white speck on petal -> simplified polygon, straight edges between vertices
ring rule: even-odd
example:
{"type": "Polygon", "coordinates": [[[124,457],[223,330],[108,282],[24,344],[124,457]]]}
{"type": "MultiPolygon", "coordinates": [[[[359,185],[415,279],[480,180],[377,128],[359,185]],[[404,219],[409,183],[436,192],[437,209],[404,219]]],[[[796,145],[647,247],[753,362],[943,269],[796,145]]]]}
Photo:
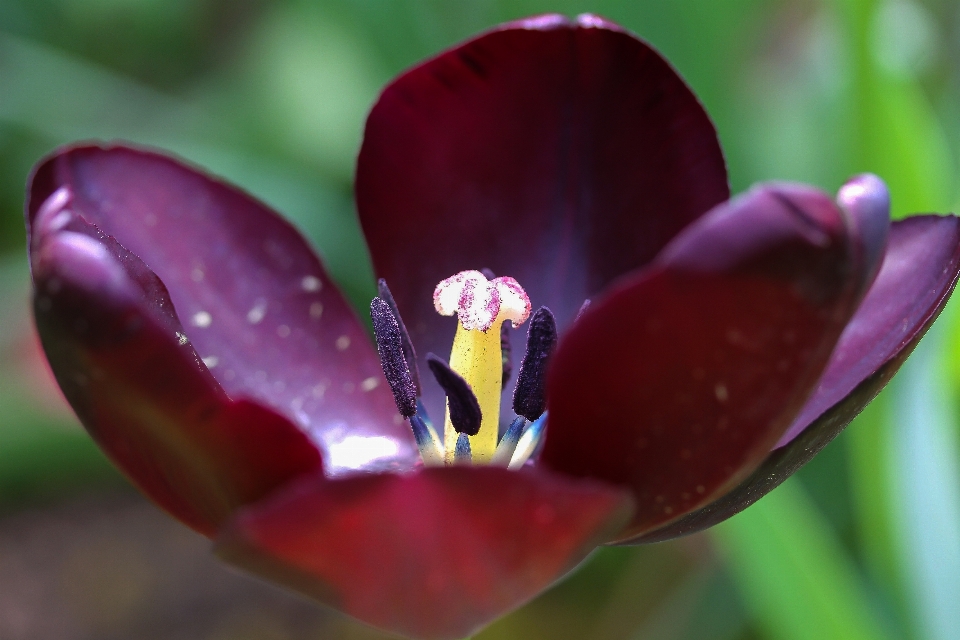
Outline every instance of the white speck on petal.
{"type": "Polygon", "coordinates": [[[351,341],[349,336],[345,335],[341,335],[335,342],[336,349],[340,351],[344,351],[350,347],[351,341]]]}
{"type": "Polygon", "coordinates": [[[312,396],[318,399],[323,399],[326,389],[328,385],[322,382],[317,384],[313,387],[312,392],[312,396]]]}
{"type": "Polygon", "coordinates": [[[194,268],[191,272],[190,278],[194,282],[199,283],[204,280],[205,274],[203,270],[199,268],[194,268]]]}
{"type": "Polygon", "coordinates": [[[301,281],[301,287],[304,292],[317,292],[321,290],[322,286],[322,281],[318,278],[311,275],[303,277],[301,281]]]}
{"type": "Polygon", "coordinates": [[[718,401],[722,403],[727,401],[729,397],[729,393],[727,388],[723,383],[719,383],[714,387],[715,395],[718,401]]]}
{"type": "Polygon", "coordinates": [[[205,328],[210,326],[212,322],[212,318],[211,314],[205,311],[199,311],[192,316],[191,321],[194,326],[201,328],[205,328]]]}
{"type": "Polygon", "coordinates": [[[360,385],[360,389],[365,392],[369,392],[376,388],[379,384],[379,379],[376,377],[368,377],[362,381],[360,385]]]}
{"type": "Polygon", "coordinates": [[[309,308],[309,314],[312,319],[316,320],[320,319],[323,313],[323,304],[319,302],[312,302],[309,308]]]}
{"type": "Polygon", "coordinates": [[[277,334],[280,338],[285,338],[289,336],[291,332],[290,327],[286,325],[279,325],[276,330],[277,334]]]}
{"type": "Polygon", "coordinates": [[[183,346],[189,342],[189,338],[184,334],[180,332],[175,332],[176,337],[179,345],[183,346]]]}
{"type": "Polygon", "coordinates": [[[220,359],[216,356],[209,356],[202,358],[203,363],[207,366],[208,369],[216,367],[220,359]]]}
{"type": "Polygon", "coordinates": [[[247,320],[250,324],[257,324],[262,321],[266,314],[267,308],[267,300],[260,298],[256,302],[254,306],[248,311],[246,316],[247,320]]]}

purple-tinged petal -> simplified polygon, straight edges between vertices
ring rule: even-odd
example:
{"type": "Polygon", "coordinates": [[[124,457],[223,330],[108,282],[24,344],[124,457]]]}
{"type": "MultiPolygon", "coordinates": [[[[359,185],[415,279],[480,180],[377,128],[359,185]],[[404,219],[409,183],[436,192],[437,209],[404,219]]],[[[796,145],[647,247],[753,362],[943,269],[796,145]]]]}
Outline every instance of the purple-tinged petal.
{"type": "Polygon", "coordinates": [[[860,307],[842,335],[817,389],[793,424],[759,468],[733,490],[716,501],[664,527],[629,542],[635,543],[660,541],[699,531],[731,517],[771,491],[811,459],[845,427],[876,395],[896,372],[942,309],[956,284],[960,270],[960,221],[954,216],[917,216],[893,223],[887,252],[880,273],[860,307]]]}
{"type": "Polygon", "coordinates": [[[321,454],[304,433],[285,418],[251,400],[230,400],[210,374],[183,333],[163,286],[138,258],[75,216],[65,191],[58,191],[41,209],[31,235],[31,261],[34,283],[34,309],[37,326],[48,358],[62,390],[87,429],[108,455],[142,490],[174,516],[206,535],[212,535],[232,510],[264,496],[299,475],[322,470],[321,454]]]}
{"type": "Polygon", "coordinates": [[[865,295],[881,267],[887,245],[890,226],[890,195],[885,183],[877,176],[870,174],[862,174],[850,180],[842,186],[837,195],[837,202],[847,213],[854,229],[853,236],[858,239],[858,244],[864,265],[863,272],[864,278],[860,293],[865,295]]]}
{"type": "Polygon", "coordinates": [[[631,488],[636,502],[635,518],[623,535],[629,537],[667,523],[721,495],[754,470],[791,422],[814,387],[852,310],[862,276],[847,218],[826,194],[799,185],[765,185],[714,209],[671,242],[654,264],[593,303],[561,341],[548,376],[549,428],[540,462],[557,471],[580,477],[590,477],[631,488]]]}
{"type": "Polygon", "coordinates": [[[410,475],[387,474],[336,479],[306,479],[262,503],[244,510],[228,525],[220,539],[218,554],[228,561],[329,604],[365,622],[390,631],[425,639],[455,639],[470,636],[484,625],[530,599],[579,563],[596,545],[611,537],[630,516],[629,493],[600,483],[566,478],[537,470],[512,471],[490,467],[428,468],[410,475]]]}
{"type": "Polygon", "coordinates": [[[248,397],[275,409],[305,430],[323,449],[328,472],[368,465],[411,467],[417,459],[412,435],[397,413],[370,338],[300,234],[271,210],[244,193],[158,153],[117,146],[84,146],[61,149],[37,167],[30,188],[29,222],[33,222],[39,207],[53,193],[63,188],[72,210],[140,258],[164,283],[189,338],[219,384],[232,397],[248,397]],[[371,445],[360,447],[361,438],[371,445]]]}
{"type": "Polygon", "coordinates": [[[386,88],[369,116],[357,167],[356,192],[360,217],[378,275],[387,280],[419,353],[447,353],[456,326],[433,312],[430,295],[436,283],[463,270],[489,268],[498,275],[515,277],[536,305],[553,309],[562,328],[571,322],[584,299],[593,296],[614,279],[649,262],[674,235],[708,209],[729,197],[725,166],[713,126],[694,95],[665,60],[648,45],[619,28],[591,15],[572,20],[554,15],[512,23],[459,46],[406,72],[386,88]]]}

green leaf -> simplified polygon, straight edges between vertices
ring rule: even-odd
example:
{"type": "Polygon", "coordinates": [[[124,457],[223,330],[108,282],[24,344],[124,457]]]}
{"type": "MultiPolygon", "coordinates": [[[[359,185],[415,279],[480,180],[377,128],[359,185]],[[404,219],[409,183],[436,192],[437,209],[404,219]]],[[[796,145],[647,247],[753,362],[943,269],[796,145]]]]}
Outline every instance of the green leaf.
{"type": "Polygon", "coordinates": [[[713,535],[729,564],[732,574],[746,605],[767,637],[777,640],[878,640],[890,637],[873,610],[868,595],[853,563],[840,544],[827,523],[796,480],[789,480],[780,487],[737,516],[714,528],[713,535]]]}
{"type": "Polygon", "coordinates": [[[955,395],[943,375],[942,341],[945,327],[935,326],[924,339],[903,369],[895,386],[894,416],[898,427],[892,434],[890,465],[890,488],[894,503],[900,551],[916,628],[919,636],[929,640],[948,640],[955,638],[960,625],[960,484],[960,460],[956,429],[955,395]]]}

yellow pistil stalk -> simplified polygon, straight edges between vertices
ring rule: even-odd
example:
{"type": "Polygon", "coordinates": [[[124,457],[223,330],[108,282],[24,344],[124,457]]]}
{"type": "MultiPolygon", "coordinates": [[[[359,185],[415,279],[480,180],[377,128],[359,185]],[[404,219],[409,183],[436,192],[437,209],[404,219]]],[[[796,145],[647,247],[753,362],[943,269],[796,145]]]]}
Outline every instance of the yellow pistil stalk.
{"type": "MultiPolygon", "coordinates": [[[[505,320],[510,320],[515,328],[526,321],[530,313],[529,297],[512,277],[501,277],[488,280],[480,271],[463,271],[439,283],[434,292],[434,306],[441,315],[458,315],[458,325],[449,362],[450,368],[465,379],[476,397],[482,413],[480,429],[476,435],[470,437],[471,463],[483,464],[490,462],[498,443],[499,419],[503,368],[501,346],[501,328],[505,320]]],[[[451,421],[448,401],[444,426],[444,457],[447,464],[454,464],[458,434],[451,421]]]]}
{"type": "MultiPolygon", "coordinates": [[[[477,435],[470,437],[470,445],[474,464],[484,464],[492,457],[497,445],[503,369],[501,347],[501,327],[504,319],[497,319],[488,330],[465,329],[459,321],[449,362],[451,368],[469,383],[479,403],[482,413],[481,427],[477,435]]],[[[446,411],[444,431],[445,457],[447,464],[452,464],[458,435],[452,424],[448,407],[446,411]]]]}

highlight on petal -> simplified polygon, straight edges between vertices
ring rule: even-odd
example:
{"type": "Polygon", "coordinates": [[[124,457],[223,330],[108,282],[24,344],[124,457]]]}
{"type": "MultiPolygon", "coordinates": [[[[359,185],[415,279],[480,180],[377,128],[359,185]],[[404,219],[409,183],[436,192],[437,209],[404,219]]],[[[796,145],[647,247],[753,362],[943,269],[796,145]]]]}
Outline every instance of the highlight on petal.
{"type": "Polygon", "coordinates": [[[864,264],[862,292],[866,293],[881,268],[887,244],[890,227],[890,194],[884,182],[877,176],[870,174],[862,174],[846,182],[838,192],[837,201],[841,208],[848,214],[853,227],[853,235],[857,239],[864,264]]]}
{"type": "MultiPolygon", "coordinates": [[[[378,275],[387,279],[420,354],[447,352],[455,329],[426,304],[436,282],[462,270],[486,267],[520,282],[535,304],[551,307],[562,329],[571,323],[582,303],[623,275],[648,263],[680,230],[729,195],[725,165],[714,128],[697,99],[669,64],[652,47],[621,29],[590,15],[573,20],[552,14],[511,23],[458,46],[406,72],[386,87],[369,116],[357,166],[356,192],[359,215],[378,275]]],[[[430,385],[424,390],[428,409],[439,413],[443,397],[430,385]]],[[[523,352],[525,336],[518,331],[516,348],[523,352]]]]}
{"type": "Polygon", "coordinates": [[[492,467],[429,468],[411,475],[370,475],[331,480],[306,479],[276,496],[241,512],[222,533],[217,552],[223,559],[327,603],[371,625],[415,638],[452,640],[467,637],[497,617],[523,604],[578,564],[598,544],[611,537],[630,516],[630,499],[626,492],[599,483],[573,480],[541,471],[527,470],[514,472],[492,467]]]}
{"type": "Polygon", "coordinates": [[[632,488],[636,504],[635,520],[622,536],[628,538],[668,523],[722,495],[758,466],[804,404],[819,377],[855,303],[861,267],[843,214],[826,194],[795,185],[765,185],[714,209],[677,237],[652,266],[593,303],[560,342],[548,376],[549,427],[539,463],[560,472],[632,488]]]}
{"type": "Polygon", "coordinates": [[[282,416],[252,401],[229,399],[203,364],[176,318],[164,287],[140,260],[78,218],[70,206],[69,194],[61,191],[52,195],[31,233],[31,249],[35,319],[46,354],[63,392],[93,438],[137,486],[174,516],[204,534],[211,535],[232,510],[259,499],[301,474],[322,470],[321,453],[300,430],[282,416]]]}
{"type": "Polygon", "coordinates": [[[159,153],[119,145],[69,147],[57,151],[37,166],[29,188],[28,225],[56,224],[56,217],[40,216],[41,205],[54,193],[68,193],[71,210],[140,259],[163,282],[188,338],[216,380],[231,398],[248,397],[279,412],[306,432],[323,449],[329,474],[357,468],[412,468],[418,458],[410,430],[396,415],[392,394],[369,336],[300,234],[274,212],[245,193],[159,153]],[[373,457],[365,458],[343,443],[349,438],[362,438],[379,444],[373,457]]]}
{"type": "Polygon", "coordinates": [[[843,333],[817,388],[793,423],[761,465],[734,489],[714,502],[664,527],[632,540],[627,543],[656,542],[700,531],[736,514],[776,487],[816,455],[867,405],[893,376],[943,308],[960,275],[960,220],[953,216],[916,216],[892,223],[888,246],[881,270],[863,302],[843,333]]]}

